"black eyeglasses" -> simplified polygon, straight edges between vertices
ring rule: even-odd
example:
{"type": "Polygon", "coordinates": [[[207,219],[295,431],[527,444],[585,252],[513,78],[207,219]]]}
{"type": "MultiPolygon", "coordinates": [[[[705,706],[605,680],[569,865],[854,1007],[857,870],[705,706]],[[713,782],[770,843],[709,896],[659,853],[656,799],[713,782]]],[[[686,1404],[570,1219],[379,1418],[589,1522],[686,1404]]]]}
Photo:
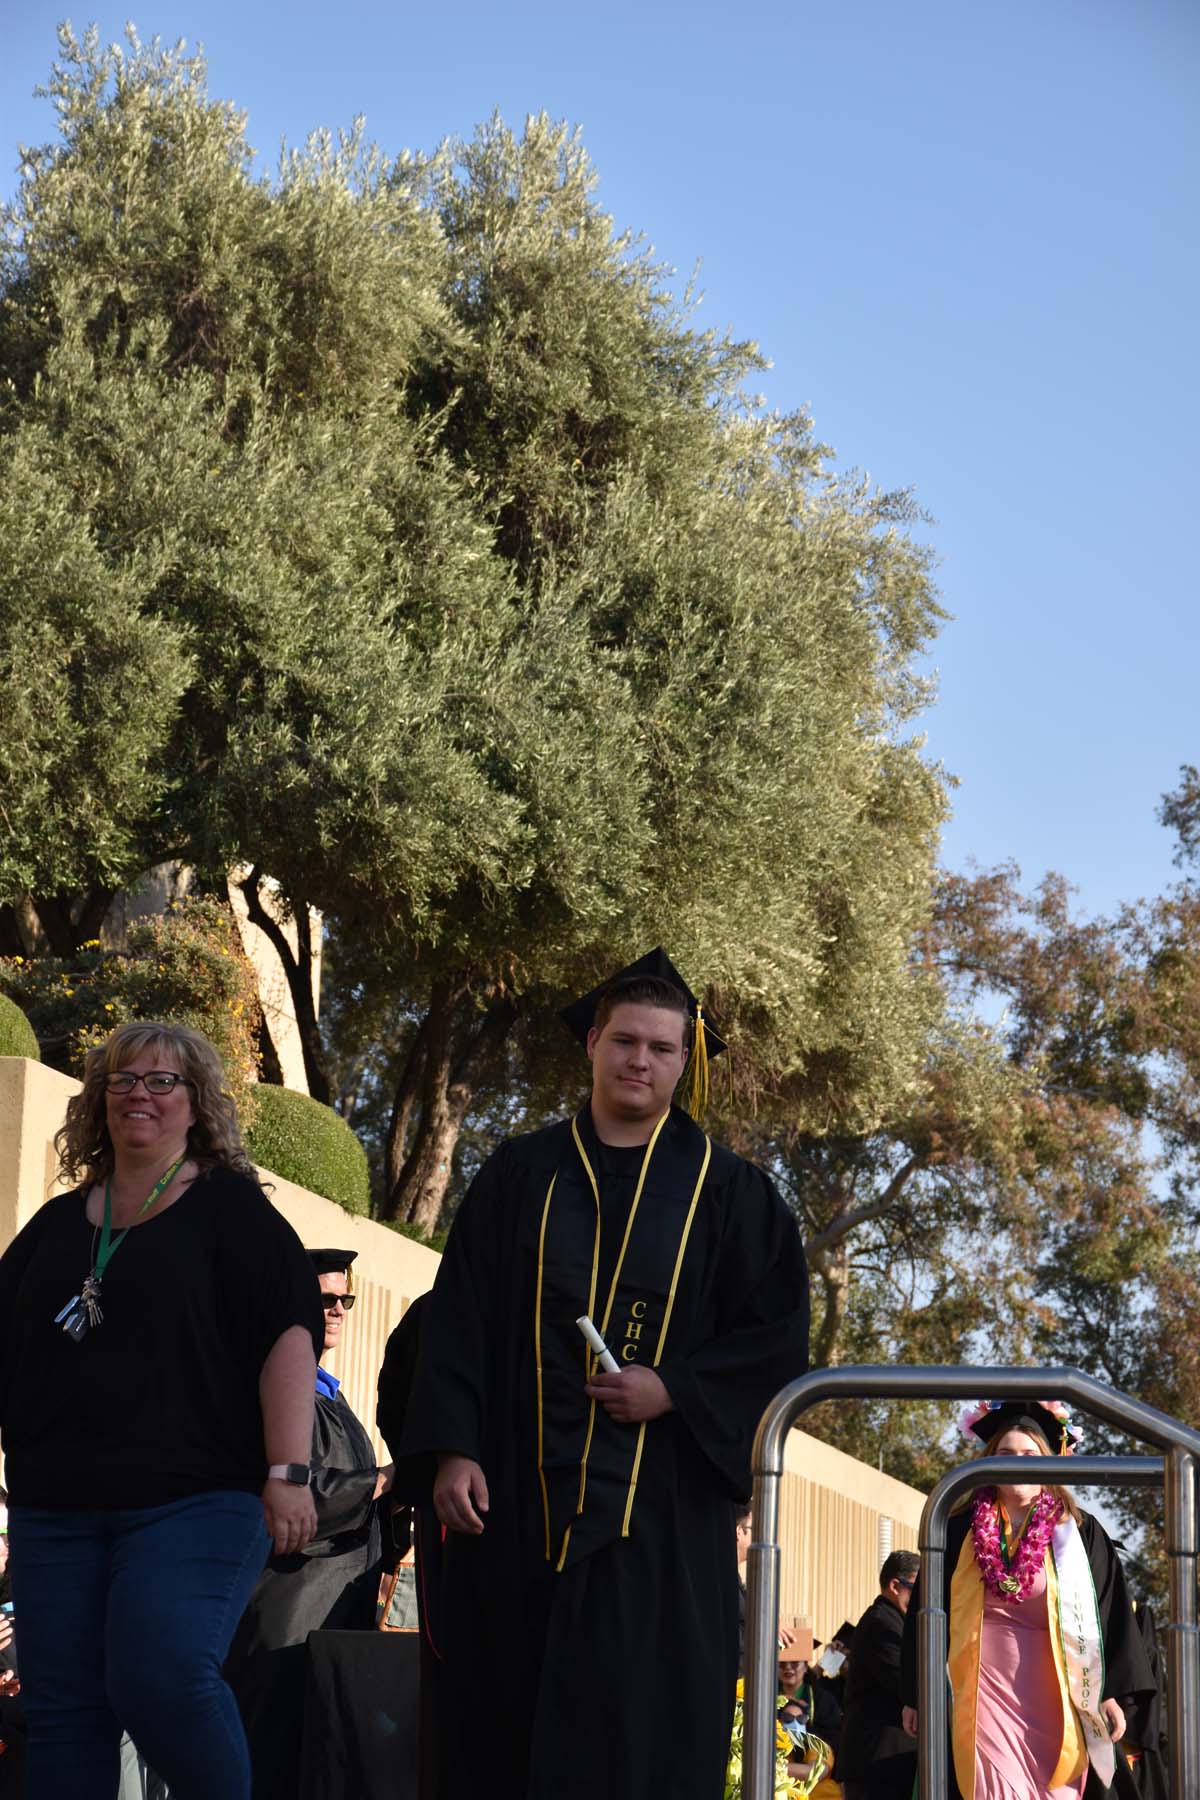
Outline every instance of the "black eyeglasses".
{"type": "Polygon", "coordinates": [[[149,1071],[145,1075],[126,1070],[107,1074],[105,1084],[108,1092],[117,1095],[128,1095],[140,1081],[148,1093],[155,1095],[169,1095],[179,1085],[195,1086],[194,1082],[178,1073],[167,1071],[149,1071]]]}
{"type": "Polygon", "coordinates": [[[910,1590],[915,1589],[915,1581],[900,1577],[895,1577],[897,1583],[903,1587],[910,1590]]]}
{"type": "Polygon", "coordinates": [[[347,1312],[354,1307],[356,1296],[352,1293],[343,1295],[323,1292],[321,1296],[323,1308],[327,1312],[332,1311],[339,1302],[347,1312]]]}

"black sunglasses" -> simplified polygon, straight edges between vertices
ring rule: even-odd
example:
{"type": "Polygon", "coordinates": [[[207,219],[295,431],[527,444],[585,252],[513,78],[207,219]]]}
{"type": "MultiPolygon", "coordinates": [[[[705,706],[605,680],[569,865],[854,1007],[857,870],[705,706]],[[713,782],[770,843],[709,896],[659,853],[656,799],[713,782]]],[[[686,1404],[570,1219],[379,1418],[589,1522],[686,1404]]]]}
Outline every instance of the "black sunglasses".
{"type": "Polygon", "coordinates": [[[354,1307],[356,1296],[352,1293],[341,1295],[332,1293],[322,1292],[321,1299],[324,1310],[328,1312],[333,1310],[339,1301],[346,1312],[350,1311],[354,1307]]]}

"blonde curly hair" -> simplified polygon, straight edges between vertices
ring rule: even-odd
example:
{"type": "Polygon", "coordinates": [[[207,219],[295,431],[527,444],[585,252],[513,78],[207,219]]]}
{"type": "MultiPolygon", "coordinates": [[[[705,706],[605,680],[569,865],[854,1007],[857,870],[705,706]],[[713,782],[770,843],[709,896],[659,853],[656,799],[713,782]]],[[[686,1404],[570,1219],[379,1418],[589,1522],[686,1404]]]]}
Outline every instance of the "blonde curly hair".
{"type": "Polygon", "coordinates": [[[215,1048],[198,1030],[170,1021],[138,1021],[123,1024],[86,1056],[81,1091],[68,1102],[65,1121],[54,1139],[62,1181],[69,1183],[105,1181],[113,1172],[114,1152],[107,1125],[106,1082],[108,1075],[124,1067],[146,1050],[161,1055],[192,1084],[192,1102],[196,1117],[188,1132],[188,1155],[202,1170],[221,1164],[255,1177],[255,1171],[242,1142],[234,1101],[226,1087],[224,1070],[215,1048]]]}

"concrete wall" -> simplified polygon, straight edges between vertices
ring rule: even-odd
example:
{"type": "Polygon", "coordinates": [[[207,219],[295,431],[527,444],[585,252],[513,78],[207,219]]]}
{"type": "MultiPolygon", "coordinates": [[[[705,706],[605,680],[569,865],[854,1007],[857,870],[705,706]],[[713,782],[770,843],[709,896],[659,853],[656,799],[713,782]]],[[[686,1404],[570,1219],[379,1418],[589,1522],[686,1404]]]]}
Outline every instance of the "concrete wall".
{"type": "MultiPolygon", "coordinates": [[[[789,1434],[780,1510],[782,1547],[781,1594],[782,1614],[810,1621],[818,1640],[827,1641],[844,1617],[855,1622],[878,1590],[882,1520],[893,1548],[914,1548],[923,1495],[799,1430],[789,1434]]],[[[365,1426],[374,1430],[376,1379],[387,1337],[411,1300],[431,1286],[439,1263],[437,1254],[372,1221],[350,1215],[333,1203],[263,1170],[273,1200],[307,1245],[358,1250],[354,1286],[359,1299],[344,1329],[344,1344],[326,1365],[344,1382],[347,1399],[365,1426]]],[[[78,1083],[42,1065],[15,1058],[0,1058],[0,1251],[57,1187],[52,1139],[78,1083]]]]}

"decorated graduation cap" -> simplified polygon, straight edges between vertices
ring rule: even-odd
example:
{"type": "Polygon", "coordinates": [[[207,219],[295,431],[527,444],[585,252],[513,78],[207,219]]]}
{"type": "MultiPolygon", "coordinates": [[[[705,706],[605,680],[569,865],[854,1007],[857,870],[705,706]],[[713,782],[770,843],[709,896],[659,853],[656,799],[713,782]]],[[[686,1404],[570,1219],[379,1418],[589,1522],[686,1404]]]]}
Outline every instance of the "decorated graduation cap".
{"type": "Polygon", "coordinates": [[[611,998],[614,1004],[620,1004],[626,989],[635,990],[639,982],[658,980],[678,991],[684,998],[693,1029],[693,1041],[687,1069],[683,1103],[693,1118],[701,1117],[707,1105],[709,1090],[708,1063],[727,1049],[726,1042],[712,1027],[706,1018],[701,1004],[661,945],[608,978],[587,994],[562,1010],[560,1016],[574,1036],[586,1047],[589,1033],[595,1023],[597,1005],[602,998],[611,998]]]}
{"type": "Polygon", "coordinates": [[[356,1259],[358,1252],[332,1248],[309,1248],[307,1254],[317,1275],[336,1273],[345,1273],[349,1278],[351,1274],[351,1266],[356,1259]]]}
{"type": "Polygon", "coordinates": [[[1070,1454],[1083,1437],[1082,1429],[1071,1422],[1068,1409],[1062,1400],[1036,1400],[1027,1399],[979,1401],[966,1409],[960,1419],[960,1429],[964,1436],[987,1445],[1006,1430],[1032,1430],[1044,1439],[1054,1454],[1070,1454]]]}

